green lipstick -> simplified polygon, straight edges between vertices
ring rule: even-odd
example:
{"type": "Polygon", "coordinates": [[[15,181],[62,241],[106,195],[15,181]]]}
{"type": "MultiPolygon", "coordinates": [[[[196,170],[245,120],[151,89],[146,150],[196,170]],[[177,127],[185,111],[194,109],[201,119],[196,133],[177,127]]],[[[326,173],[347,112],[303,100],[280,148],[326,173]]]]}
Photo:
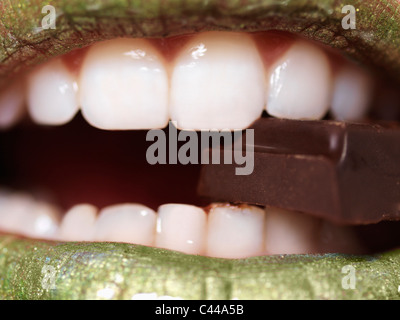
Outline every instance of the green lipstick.
{"type": "Polygon", "coordinates": [[[400,250],[371,256],[356,256],[335,254],[321,255],[301,255],[267,256],[236,260],[221,259],[189,255],[166,250],[122,243],[64,243],[37,241],[2,235],[0,239],[0,298],[5,299],[134,299],[142,294],[150,294],[154,297],[166,296],[185,299],[390,299],[399,299],[400,271],[400,250]],[[351,280],[355,286],[352,290],[351,280]]]}

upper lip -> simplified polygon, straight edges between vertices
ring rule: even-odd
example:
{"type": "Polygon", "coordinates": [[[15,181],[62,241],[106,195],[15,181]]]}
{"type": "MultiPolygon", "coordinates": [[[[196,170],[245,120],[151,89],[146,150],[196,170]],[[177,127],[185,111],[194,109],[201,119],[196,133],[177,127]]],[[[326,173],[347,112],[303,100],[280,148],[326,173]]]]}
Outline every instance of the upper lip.
{"type": "Polygon", "coordinates": [[[385,5],[377,8],[372,1],[358,0],[352,3],[358,10],[356,30],[344,30],[340,24],[344,16],[341,10],[347,1],[311,0],[301,2],[268,0],[227,1],[211,0],[206,2],[198,0],[184,2],[173,0],[161,0],[145,1],[139,7],[136,2],[106,1],[98,1],[89,4],[80,0],[64,1],[59,0],[51,2],[58,12],[57,28],[38,31],[43,16],[38,5],[28,0],[10,1],[1,4],[2,14],[0,21],[0,86],[6,82],[7,77],[13,76],[49,58],[98,41],[122,36],[139,37],[163,37],[199,31],[212,30],[260,31],[275,29],[295,33],[338,49],[365,64],[395,79],[400,81],[400,19],[395,15],[400,4],[395,0],[386,0],[385,5]]]}

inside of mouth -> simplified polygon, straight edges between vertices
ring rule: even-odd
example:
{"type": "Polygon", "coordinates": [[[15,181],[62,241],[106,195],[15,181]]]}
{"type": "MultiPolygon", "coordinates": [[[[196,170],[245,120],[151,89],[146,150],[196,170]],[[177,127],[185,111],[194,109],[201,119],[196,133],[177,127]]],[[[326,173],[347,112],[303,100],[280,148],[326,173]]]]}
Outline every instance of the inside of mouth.
{"type": "Polygon", "coordinates": [[[146,159],[146,152],[152,141],[146,141],[147,131],[103,131],[89,125],[78,115],[72,122],[60,127],[37,126],[33,124],[21,125],[0,135],[3,156],[1,164],[1,184],[20,190],[25,190],[33,194],[53,201],[66,210],[79,203],[90,203],[101,208],[118,203],[129,202],[142,203],[155,210],[161,205],[168,202],[183,203],[204,206],[205,202],[196,195],[196,184],[200,171],[200,165],[150,165],[146,159]]]}
{"type": "MultiPolygon", "coordinates": [[[[79,114],[63,125],[51,126],[38,125],[26,119],[10,129],[0,133],[0,185],[7,190],[0,197],[0,218],[9,222],[9,229],[0,224],[0,230],[41,238],[51,238],[60,240],[137,242],[128,237],[122,237],[126,207],[121,207],[111,213],[124,218],[105,218],[104,210],[119,204],[142,204],[150,210],[141,208],[140,214],[148,220],[142,229],[149,225],[148,215],[155,213],[153,222],[155,238],[141,244],[157,246],[189,253],[228,258],[242,258],[255,255],[297,253],[320,253],[333,252],[357,254],[379,252],[400,246],[400,240],[397,234],[400,227],[399,222],[383,222],[375,225],[361,226],[339,226],[299,212],[289,212],[275,208],[253,207],[240,204],[210,204],[207,199],[200,198],[196,192],[201,164],[186,164],[150,165],[146,158],[146,153],[152,142],[146,141],[147,131],[112,128],[106,131],[98,129],[87,118],[89,113],[79,114]],[[43,202],[58,208],[53,222],[43,221],[39,213],[36,220],[22,219],[34,207],[16,205],[19,216],[8,217],[10,206],[7,199],[17,191],[21,191],[38,202],[43,202]],[[101,210],[99,216],[104,221],[100,226],[93,221],[75,220],[76,230],[86,223],[87,229],[74,233],[65,221],[74,206],[88,204],[101,210]],[[68,228],[67,237],[52,229],[52,235],[48,236],[39,230],[50,230],[54,221],[56,228],[68,228]],[[184,229],[197,237],[180,238],[175,235],[184,229]],[[190,211],[190,221],[183,223],[184,219],[180,214],[185,210],[190,211]],[[101,228],[103,233],[96,232],[92,229],[101,228]],[[19,224],[29,225],[20,229],[19,224]],[[163,206],[171,203],[180,205],[163,206]],[[95,236],[88,236],[91,231],[95,236]]],[[[382,83],[378,83],[373,108],[355,120],[377,119],[394,120],[399,118],[398,98],[395,91],[382,83]]],[[[291,36],[274,35],[255,35],[264,65],[272,66],[296,39],[291,36]]],[[[165,41],[151,40],[154,46],[166,52],[164,57],[170,66],[176,59],[178,49],[190,41],[191,35],[165,41]]],[[[72,74],[79,73],[86,49],[69,55],[63,59],[72,74]]],[[[325,53],[331,56],[333,69],[343,62],[333,54],[325,53]]],[[[326,113],[318,119],[337,119],[330,113],[326,113]]],[[[79,207],[85,214],[92,209],[79,207]]],[[[284,110],[285,115],[276,117],[288,117],[288,111],[284,110]]],[[[262,116],[269,116],[264,109],[262,116]]],[[[198,129],[196,124],[191,129],[198,129]]],[[[164,129],[167,138],[169,133],[164,129]]],[[[133,222],[128,219],[126,224],[133,222]]]]}
{"type": "MultiPolygon", "coordinates": [[[[20,191],[31,196],[37,201],[54,205],[61,214],[56,220],[61,222],[69,210],[78,204],[89,204],[101,209],[113,206],[117,204],[137,203],[157,211],[161,206],[170,203],[184,204],[203,208],[208,215],[211,207],[209,200],[199,197],[196,192],[201,165],[188,164],[164,165],[150,165],[146,159],[146,150],[152,142],[146,141],[146,131],[134,131],[112,132],[100,130],[90,126],[78,115],[74,120],[64,126],[52,127],[38,126],[31,123],[22,123],[14,128],[0,134],[1,157],[0,186],[13,192],[20,191]]],[[[360,254],[381,252],[395,248],[400,245],[398,236],[399,222],[382,222],[378,224],[361,226],[341,226],[297,212],[289,212],[277,209],[260,207],[267,217],[264,232],[274,239],[269,240],[268,250],[264,247],[262,252],[231,252],[227,251],[227,255],[218,253],[210,255],[230,258],[245,257],[255,255],[297,253],[337,253],[360,254]],[[274,215],[275,210],[293,224],[277,220],[274,215]],[[293,233],[296,240],[303,244],[293,246],[293,233]]],[[[224,231],[223,222],[219,231],[223,237],[224,231]]],[[[185,249],[165,246],[164,247],[180,251],[185,249]]],[[[105,241],[114,241],[111,234],[105,241]]],[[[49,238],[66,240],[54,235],[49,238]]],[[[47,238],[45,234],[32,237],[47,238]]],[[[4,208],[0,208],[0,218],[4,212],[4,208]]],[[[217,204],[222,207],[229,204],[217,204]]],[[[167,138],[169,133],[164,129],[167,138]]]]}

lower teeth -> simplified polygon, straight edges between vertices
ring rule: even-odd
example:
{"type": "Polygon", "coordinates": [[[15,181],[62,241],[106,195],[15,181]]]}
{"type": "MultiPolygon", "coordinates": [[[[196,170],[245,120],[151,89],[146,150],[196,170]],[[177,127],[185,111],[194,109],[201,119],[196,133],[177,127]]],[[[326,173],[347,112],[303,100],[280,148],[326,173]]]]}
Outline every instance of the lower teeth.
{"type": "Polygon", "coordinates": [[[88,204],[75,205],[62,217],[60,209],[45,202],[36,200],[28,194],[2,191],[0,195],[0,230],[34,238],[64,241],[122,242],[159,247],[191,254],[228,258],[244,258],[252,256],[275,254],[306,254],[331,252],[358,253],[363,251],[349,227],[340,227],[310,216],[290,211],[244,205],[235,205],[220,203],[214,203],[204,209],[196,206],[181,204],[166,204],[159,207],[158,212],[139,204],[120,204],[106,207],[99,211],[96,207],[88,204]]]}

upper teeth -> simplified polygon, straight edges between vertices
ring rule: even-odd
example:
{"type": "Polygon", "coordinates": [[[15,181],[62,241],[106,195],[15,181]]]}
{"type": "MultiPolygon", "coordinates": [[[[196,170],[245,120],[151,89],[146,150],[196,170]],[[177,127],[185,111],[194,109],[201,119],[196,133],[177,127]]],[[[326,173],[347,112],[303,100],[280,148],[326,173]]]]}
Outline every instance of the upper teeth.
{"type": "Polygon", "coordinates": [[[61,60],[57,59],[45,64],[33,72],[28,78],[28,91],[27,96],[29,109],[31,116],[36,122],[44,124],[63,124],[71,120],[77,112],[79,108],[77,97],[77,92],[78,86],[75,78],[62,62],[61,60]]]}
{"type": "Polygon", "coordinates": [[[168,78],[165,65],[162,57],[149,42],[141,39],[118,39],[97,44],[90,49],[83,64],[80,79],[80,102],[83,114],[87,121],[96,127],[104,129],[140,129],[163,128],[168,122],[168,78]]]}
{"type": "MultiPolygon", "coordinates": [[[[27,96],[29,111],[33,119],[38,123],[55,125],[67,122],[74,116],[80,107],[85,118],[95,127],[118,130],[164,128],[170,119],[176,121],[179,128],[190,129],[242,129],[248,126],[261,115],[264,109],[275,117],[295,119],[322,119],[331,106],[333,116],[343,120],[354,120],[364,116],[368,105],[371,83],[370,79],[359,69],[346,64],[341,66],[340,71],[334,74],[328,55],[319,47],[303,40],[290,41],[284,38],[266,46],[259,45],[259,37],[243,33],[208,32],[193,36],[180,48],[175,49],[174,59],[157,49],[152,42],[142,39],[115,39],[93,45],[85,55],[80,70],[74,72],[67,68],[61,59],[55,59],[39,67],[28,77],[27,96]],[[262,49],[280,52],[280,55],[260,53],[262,49]]],[[[17,110],[21,108],[21,88],[6,96],[0,94],[0,128],[15,122],[17,112],[10,112],[10,105],[17,110]]]]}
{"type": "Polygon", "coordinates": [[[352,66],[347,68],[341,68],[335,78],[332,105],[331,111],[335,118],[341,120],[357,120],[363,117],[367,112],[366,108],[367,108],[371,98],[372,86],[372,82],[369,76],[364,72],[352,66]]]}
{"type": "Polygon", "coordinates": [[[177,58],[171,77],[171,86],[170,115],[172,119],[177,121],[178,128],[193,129],[243,129],[260,117],[264,107],[264,78],[262,61],[251,38],[244,34],[222,33],[215,32],[197,36],[188,43],[177,58]]]}
{"type": "Polygon", "coordinates": [[[329,61],[324,52],[316,46],[303,42],[297,42],[288,51],[276,64],[273,68],[269,83],[270,87],[267,103],[267,110],[269,114],[279,118],[296,119],[320,119],[325,115],[329,108],[331,89],[331,74],[329,65],[329,61]]]}

